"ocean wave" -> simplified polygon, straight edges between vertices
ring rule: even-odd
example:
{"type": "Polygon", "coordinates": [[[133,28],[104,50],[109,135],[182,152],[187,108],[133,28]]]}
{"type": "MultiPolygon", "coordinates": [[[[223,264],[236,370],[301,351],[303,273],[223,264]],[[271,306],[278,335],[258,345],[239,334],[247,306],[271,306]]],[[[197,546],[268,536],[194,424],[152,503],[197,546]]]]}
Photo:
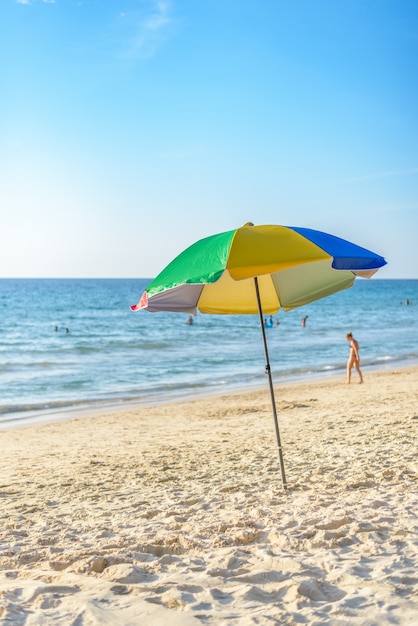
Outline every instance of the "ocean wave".
{"type": "MultiPolygon", "coordinates": [[[[126,301],[134,302],[141,289],[139,280],[64,280],[44,281],[40,279],[28,281],[3,281],[0,288],[7,296],[2,310],[0,382],[0,416],[58,412],[113,403],[155,402],[220,390],[244,388],[266,384],[264,349],[257,316],[232,316],[198,315],[193,326],[186,326],[184,314],[162,313],[153,316],[146,312],[132,314],[126,301]],[[36,298],[36,319],[21,303],[36,298]],[[92,306],[92,302],[101,302],[99,307],[92,306]],[[59,332],[54,332],[55,323],[59,325],[59,332]]],[[[278,314],[280,324],[266,333],[274,385],[290,381],[337,375],[345,369],[348,355],[345,333],[352,330],[360,344],[363,370],[408,365],[418,359],[418,320],[411,307],[399,306],[406,294],[410,300],[418,301],[418,281],[357,281],[352,289],[324,299],[292,312],[278,314]],[[300,319],[308,313],[307,327],[302,329],[300,319]]]]}

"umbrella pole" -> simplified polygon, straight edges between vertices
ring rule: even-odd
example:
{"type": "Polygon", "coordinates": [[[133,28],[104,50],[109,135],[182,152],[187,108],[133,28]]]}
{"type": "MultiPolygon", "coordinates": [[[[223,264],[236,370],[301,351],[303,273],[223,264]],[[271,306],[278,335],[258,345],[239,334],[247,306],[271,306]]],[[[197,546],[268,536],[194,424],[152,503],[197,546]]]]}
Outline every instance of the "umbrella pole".
{"type": "Polygon", "coordinates": [[[271,400],[278,448],[281,476],[283,490],[287,488],[282,448],[279,429],[276,407],[273,384],[272,379],[267,344],[264,322],[263,312],[261,302],[258,280],[255,276],[254,278],[259,314],[266,360],[266,366],[265,370],[268,376],[271,400]]]}

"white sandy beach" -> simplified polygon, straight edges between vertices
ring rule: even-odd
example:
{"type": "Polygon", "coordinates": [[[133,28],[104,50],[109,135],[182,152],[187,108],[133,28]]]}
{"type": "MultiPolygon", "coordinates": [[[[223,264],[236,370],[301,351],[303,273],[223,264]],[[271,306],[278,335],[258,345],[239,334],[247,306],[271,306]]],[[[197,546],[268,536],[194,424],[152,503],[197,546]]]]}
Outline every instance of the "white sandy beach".
{"type": "Polygon", "coordinates": [[[275,387],[289,490],[282,491],[269,388],[172,404],[106,412],[96,415],[1,431],[0,488],[0,624],[22,625],[68,624],[73,626],[116,625],[251,625],[292,624],[369,625],[418,623],[418,484],[417,479],[418,368],[367,374],[364,386],[337,379],[275,387]]]}

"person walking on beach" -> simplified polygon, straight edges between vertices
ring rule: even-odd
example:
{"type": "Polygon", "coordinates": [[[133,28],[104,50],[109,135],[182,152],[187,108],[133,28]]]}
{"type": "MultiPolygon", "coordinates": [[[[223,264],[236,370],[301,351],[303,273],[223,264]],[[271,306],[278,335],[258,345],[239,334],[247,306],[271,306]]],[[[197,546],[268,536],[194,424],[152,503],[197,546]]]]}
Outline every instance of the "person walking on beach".
{"type": "Polygon", "coordinates": [[[351,371],[354,366],[358,373],[360,379],[359,383],[363,383],[363,377],[360,367],[359,345],[353,336],[354,335],[350,332],[346,334],[346,339],[350,344],[350,350],[349,357],[347,363],[347,378],[346,383],[350,385],[351,379],[351,371]]]}

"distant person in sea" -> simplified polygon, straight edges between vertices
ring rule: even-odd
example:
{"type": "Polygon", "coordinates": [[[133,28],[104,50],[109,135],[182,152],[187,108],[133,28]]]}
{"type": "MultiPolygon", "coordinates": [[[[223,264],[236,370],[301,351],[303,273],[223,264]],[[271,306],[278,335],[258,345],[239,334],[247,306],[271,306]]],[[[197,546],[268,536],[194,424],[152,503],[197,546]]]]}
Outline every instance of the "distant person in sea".
{"type": "Polygon", "coordinates": [[[186,323],[190,325],[193,324],[194,321],[192,316],[190,316],[186,319],[186,323]]]}
{"type": "Polygon", "coordinates": [[[304,327],[306,326],[306,321],[307,323],[308,316],[304,316],[301,321],[301,326],[304,327]]]}
{"type": "Polygon", "coordinates": [[[350,350],[349,357],[347,363],[347,378],[346,383],[350,385],[351,379],[351,371],[354,366],[360,378],[359,383],[363,383],[363,378],[362,373],[360,369],[360,364],[359,345],[357,341],[353,336],[354,335],[350,332],[346,334],[346,340],[349,341],[350,346],[350,350]]]}

